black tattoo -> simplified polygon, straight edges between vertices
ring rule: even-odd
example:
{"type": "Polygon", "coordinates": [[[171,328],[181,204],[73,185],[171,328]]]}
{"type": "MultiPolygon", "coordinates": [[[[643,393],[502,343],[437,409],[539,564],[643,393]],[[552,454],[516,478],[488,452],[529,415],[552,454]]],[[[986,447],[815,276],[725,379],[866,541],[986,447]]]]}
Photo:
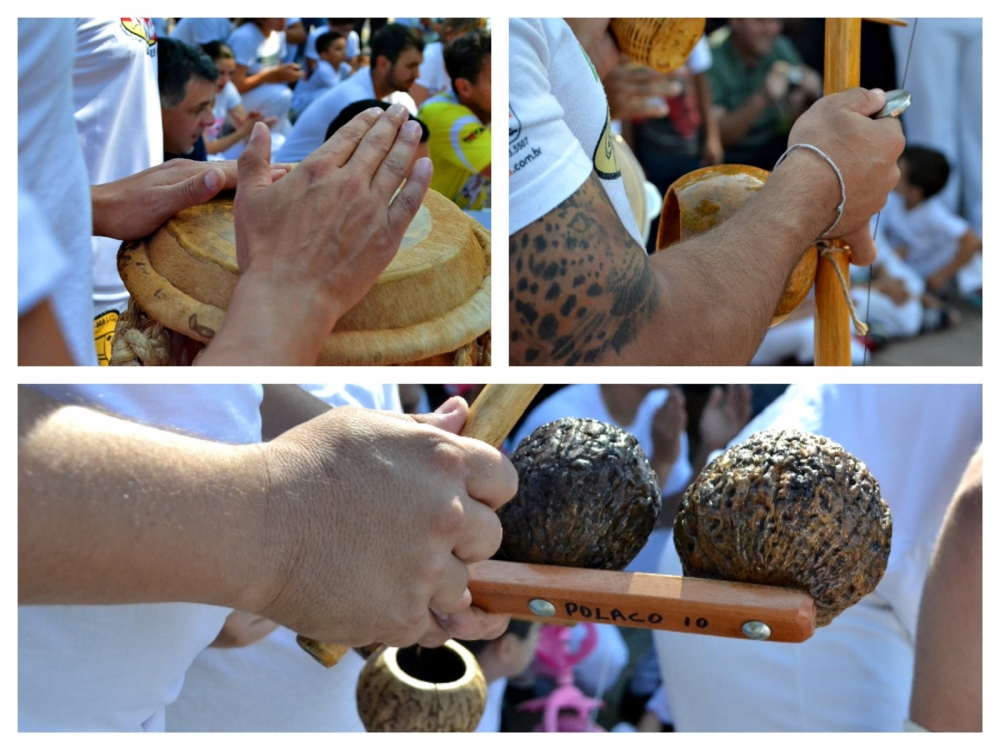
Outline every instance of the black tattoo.
{"type": "Polygon", "coordinates": [[[624,228],[597,177],[592,174],[579,190],[550,213],[509,237],[511,364],[598,364],[609,350],[617,354],[635,340],[658,306],[658,292],[645,252],[624,228]]]}

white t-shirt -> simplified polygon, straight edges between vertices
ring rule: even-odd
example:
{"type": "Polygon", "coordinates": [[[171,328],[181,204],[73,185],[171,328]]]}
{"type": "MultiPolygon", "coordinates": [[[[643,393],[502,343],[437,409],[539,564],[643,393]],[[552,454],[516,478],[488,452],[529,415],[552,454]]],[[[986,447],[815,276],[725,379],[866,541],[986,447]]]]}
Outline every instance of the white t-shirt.
{"type": "Polygon", "coordinates": [[[170,37],[191,45],[200,45],[215,41],[226,41],[232,32],[232,22],[227,18],[204,18],[186,17],[178,21],[170,37]]]}
{"type": "Polygon", "coordinates": [[[286,39],[285,32],[273,31],[266,38],[256,23],[249,21],[233,31],[229,37],[227,42],[234,54],[237,64],[247,67],[247,75],[253,75],[263,70],[277,66],[281,64],[286,52],[286,39]]]}
{"type": "MultiPolygon", "coordinates": [[[[320,59],[316,51],[316,41],[321,35],[330,31],[328,24],[314,28],[308,35],[304,54],[306,58],[316,61],[320,59]]],[[[352,60],[360,54],[360,39],[356,31],[351,30],[347,35],[345,48],[347,60],[352,60]]]]}
{"type": "Polygon", "coordinates": [[[443,52],[443,42],[437,41],[426,45],[423,52],[424,58],[419,70],[419,74],[416,83],[425,87],[432,96],[448,88],[451,83],[444,63],[443,52]]]}
{"type": "Polygon", "coordinates": [[[889,194],[878,225],[879,234],[890,247],[896,248],[903,244],[907,249],[906,262],[925,279],[955,258],[960,238],[970,229],[968,222],[950,211],[937,195],[907,211],[903,197],[894,191],[889,194]]]}
{"type": "MultiPolygon", "coordinates": [[[[163,729],[164,707],[176,697],[189,664],[217,636],[229,609],[199,604],[165,603],[110,606],[23,606],[18,608],[18,710],[20,731],[134,731],[163,729]]],[[[60,402],[85,404],[147,424],[223,442],[248,443],[261,440],[260,404],[263,390],[258,386],[172,385],[88,385],[54,386],[32,386],[60,402]]]]}
{"type": "Polygon", "coordinates": [[[216,95],[215,103],[213,107],[214,123],[204,130],[205,141],[215,141],[221,133],[229,112],[242,104],[242,98],[232,81],[228,81],[224,86],[222,92],[216,95]]]}
{"type": "Polygon", "coordinates": [[[291,108],[299,115],[311,104],[314,99],[326,91],[338,85],[342,81],[341,72],[337,70],[326,60],[320,59],[316,68],[308,79],[300,81],[294,89],[291,108]]]}
{"type": "Polygon", "coordinates": [[[624,226],[639,244],[644,244],[627,197],[616,157],[607,98],[596,71],[568,25],[561,19],[512,19],[510,23],[510,64],[511,78],[509,114],[510,233],[515,233],[555,208],[573,194],[593,172],[597,174],[624,226]]]}
{"type": "MultiPolygon", "coordinates": [[[[371,69],[367,67],[361,69],[341,84],[317,97],[303,114],[296,121],[283,147],[272,157],[272,161],[285,163],[301,161],[324,142],[329,126],[345,107],[357,101],[368,99],[377,99],[371,75],[371,69]]],[[[414,101],[407,93],[396,91],[381,100],[391,103],[401,102],[412,114],[416,115],[416,107],[414,101]]]]}
{"type": "Polygon", "coordinates": [[[485,733],[499,732],[501,728],[503,701],[508,681],[506,677],[501,677],[488,684],[486,703],[484,712],[475,731],[485,733]]]}
{"type": "MultiPolygon", "coordinates": [[[[161,163],[163,158],[163,136],[157,78],[157,51],[156,38],[151,21],[146,18],[77,19],[76,53],[73,74],[73,104],[80,141],[91,184],[101,184],[126,177],[161,163]]],[[[120,242],[111,238],[93,237],[93,272],[95,315],[110,309],[124,309],[128,295],[118,273],[116,260],[120,242]]]]}
{"type": "Polygon", "coordinates": [[[97,364],[93,333],[93,282],[88,270],[92,263],[92,219],[88,174],[79,145],[73,114],[72,70],[76,32],[72,19],[18,19],[18,308],[21,315],[49,296],[69,351],[78,365],[97,364]],[[21,191],[34,198],[34,207],[22,204],[21,191]],[[49,255],[56,251],[64,261],[58,264],[49,255]]]}
{"type": "MultiPolygon", "coordinates": [[[[929,560],[947,505],[975,448],[982,441],[982,388],[978,385],[833,385],[829,386],[793,386],[744,429],[733,444],[764,428],[800,428],[829,437],[864,462],[878,481],[893,516],[892,547],[887,572],[874,592],[801,644],[770,643],[656,631],[654,639],[677,731],[898,731],[907,715],[913,668],[913,645],[920,599],[929,560]]],[[[672,543],[664,551],[660,573],[679,575],[682,568],[672,543]]]]}
{"type": "MultiPolygon", "coordinates": [[[[208,648],[200,653],[189,670],[179,697],[167,710],[167,731],[364,731],[356,706],[355,689],[364,660],[351,650],[331,669],[323,669],[297,645],[293,631],[280,627],[273,634],[247,647],[227,649],[208,648]]],[[[393,385],[311,384],[301,387],[333,406],[351,405],[380,410],[401,411],[397,387],[393,385]]]]}

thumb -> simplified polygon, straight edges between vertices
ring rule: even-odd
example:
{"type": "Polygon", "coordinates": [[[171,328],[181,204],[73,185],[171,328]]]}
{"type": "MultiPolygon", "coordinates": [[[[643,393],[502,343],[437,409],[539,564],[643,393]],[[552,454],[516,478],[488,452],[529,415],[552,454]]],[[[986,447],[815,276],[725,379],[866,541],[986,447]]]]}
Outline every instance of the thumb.
{"type": "Polygon", "coordinates": [[[263,123],[257,122],[253,127],[247,146],[238,159],[238,183],[237,200],[241,194],[251,197],[272,184],[270,165],[271,149],[269,130],[263,123]]]}
{"type": "Polygon", "coordinates": [[[458,434],[465,424],[468,415],[469,407],[465,399],[458,396],[454,396],[444,403],[434,413],[418,415],[411,415],[414,420],[420,423],[430,425],[450,433],[458,434]]]}
{"type": "Polygon", "coordinates": [[[870,226],[868,224],[854,232],[839,238],[844,242],[848,244],[851,250],[851,263],[858,266],[869,266],[874,262],[877,256],[877,249],[870,230],[870,226]]]}
{"type": "Polygon", "coordinates": [[[218,167],[214,167],[205,172],[201,172],[173,185],[167,186],[160,195],[159,204],[165,217],[169,217],[184,209],[205,203],[217,194],[225,185],[226,180],[224,170],[218,167]]]}
{"type": "Polygon", "coordinates": [[[870,116],[878,112],[886,105],[886,93],[880,89],[867,89],[856,87],[825,98],[835,97],[839,105],[866,116],[870,116]]]}

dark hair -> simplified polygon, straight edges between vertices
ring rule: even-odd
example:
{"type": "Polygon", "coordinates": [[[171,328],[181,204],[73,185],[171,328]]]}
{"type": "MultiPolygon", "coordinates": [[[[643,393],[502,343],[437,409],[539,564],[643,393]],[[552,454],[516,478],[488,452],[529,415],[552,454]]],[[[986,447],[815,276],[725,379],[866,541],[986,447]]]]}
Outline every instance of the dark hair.
{"type": "Polygon", "coordinates": [[[486,58],[491,55],[491,31],[478,29],[451,42],[444,50],[444,59],[446,70],[453,83],[459,78],[463,78],[475,85],[484,66],[486,58]]]}
{"type": "Polygon", "coordinates": [[[478,18],[445,18],[441,25],[442,31],[449,30],[455,32],[467,33],[473,31],[482,27],[484,19],[478,18]]]}
{"type": "MultiPolygon", "coordinates": [[[[364,111],[373,107],[379,107],[385,111],[390,106],[388,103],[374,99],[366,99],[357,101],[346,106],[334,120],[330,124],[326,133],[325,140],[327,140],[338,130],[359,114],[364,111]]],[[[429,130],[425,123],[411,115],[410,118],[419,124],[422,128],[421,143],[426,142],[429,137],[429,130]]]]}
{"type": "Polygon", "coordinates": [[[917,146],[907,146],[901,156],[901,160],[905,161],[907,166],[907,182],[923,190],[924,198],[928,199],[940,192],[947,183],[950,172],[950,167],[946,157],[940,152],[929,148],[917,146]]]}
{"type": "Polygon", "coordinates": [[[539,624],[532,621],[520,620],[512,618],[505,632],[496,639],[490,640],[478,640],[474,641],[460,640],[458,641],[474,655],[480,654],[488,645],[496,640],[507,635],[512,635],[516,637],[520,640],[525,640],[531,632],[533,626],[539,624]]]}
{"type": "Polygon", "coordinates": [[[419,52],[423,52],[424,44],[422,37],[415,29],[401,24],[390,23],[384,26],[372,36],[370,42],[372,67],[374,67],[378,56],[386,57],[390,64],[395,64],[402,53],[407,49],[414,48],[419,52]]]}
{"type": "Polygon", "coordinates": [[[349,24],[355,25],[357,19],[327,18],[328,26],[341,26],[349,24]]]}
{"type": "Polygon", "coordinates": [[[211,41],[201,45],[201,49],[214,61],[222,59],[235,59],[235,55],[229,46],[223,41],[222,40],[211,41]]]}
{"type": "Polygon", "coordinates": [[[345,38],[342,33],[335,31],[330,31],[322,34],[317,38],[315,46],[317,54],[325,53],[336,40],[345,38]]]}
{"type": "Polygon", "coordinates": [[[185,100],[187,84],[192,77],[198,77],[213,83],[218,79],[218,71],[212,59],[199,48],[168,37],[158,39],[158,83],[161,106],[166,109],[171,109],[185,100]]]}

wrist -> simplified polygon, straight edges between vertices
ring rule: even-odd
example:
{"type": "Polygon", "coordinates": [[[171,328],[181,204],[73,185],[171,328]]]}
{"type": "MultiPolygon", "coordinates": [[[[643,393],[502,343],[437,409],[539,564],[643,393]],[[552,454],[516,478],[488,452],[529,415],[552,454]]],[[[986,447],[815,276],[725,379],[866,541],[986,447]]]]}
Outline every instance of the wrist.
{"type": "Polygon", "coordinates": [[[762,193],[770,186],[774,186],[781,195],[782,210],[775,212],[775,220],[787,224],[787,229],[798,234],[803,240],[803,249],[813,243],[839,216],[837,209],[841,202],[841,185],[836,173],[829,163],[815,152],[802,148],[789,151],[784,159],[768,179],[762,193]]]}
{"type": "Polygon", "coordinates": [[[108,213],[111,202],[108,185],[91,185],[91,196],[92,220],[93,236],[109,237],[108,230],[103,219],[108,213]]]}
{"type": "Polygon", "coordinates": [[[301,282],[283,281],[250,271],[238,281],[228,308],[225,320],[199,363],[206,365],[315,365],[320,349],[342,313],[335,301],[324,295],[318,285],[301,282]]]}

